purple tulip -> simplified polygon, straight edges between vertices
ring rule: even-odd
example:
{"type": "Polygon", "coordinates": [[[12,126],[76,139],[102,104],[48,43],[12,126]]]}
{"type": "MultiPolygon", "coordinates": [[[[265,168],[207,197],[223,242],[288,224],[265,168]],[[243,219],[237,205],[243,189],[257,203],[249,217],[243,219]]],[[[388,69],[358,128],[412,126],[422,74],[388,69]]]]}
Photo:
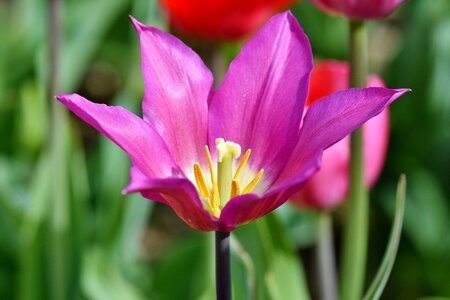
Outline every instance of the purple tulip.
{"type": "Polygon", "coordinates": [[[310,2],[327,12],[340,14],[350,19],[357,20],[372,19],[376,19],[384,17],[392,13],[401,3],[405,2],[405,0],[310,0],[310,2]]]}
{"type": "Polygon", "coordinates": [[[146,198],[169,205],[181,219],[194,229],[206,231],[231,231],[237,226],[254,220],[272,211],[287,201],[289,197],[300,190],[319,167],[323,150],[340,140],[369,119],[380,113],[388,105],[408,90],[404,89],[393,90],[382,88],[352,89],[333,94],[312,105],[302,118],[307,95],[312,64],[312,55],[308,39],[290,11],[275,16],[246,44],[232,63],[220,87],[215,92],[211,73],[195,53],[176,38],[155,28],[146,26],[132,19],[140,38],[145,92],[143,103],[143,120],[123,108],[93,103],[78,95],[61,95],[56,98],[79,117],[116,143],[129,155],[132,162],[131,180],[124,193],[139,192],[146,198]],[[241,149],[246,151],[240,160],[241,149]]]}

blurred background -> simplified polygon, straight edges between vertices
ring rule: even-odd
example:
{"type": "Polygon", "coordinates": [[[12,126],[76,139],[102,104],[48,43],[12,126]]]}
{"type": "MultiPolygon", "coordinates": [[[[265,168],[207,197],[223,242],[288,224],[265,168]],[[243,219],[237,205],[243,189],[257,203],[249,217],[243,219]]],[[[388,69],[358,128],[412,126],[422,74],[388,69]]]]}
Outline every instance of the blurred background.
{"type": "MultiPolygon", "coordinates": [[[[65,0],[54,10],[60,14],[61,37],[59,50],[52,52],[50,30],[50,2],[43,0],[0,0],[0,299],[214,299],[213,234],[192,231],[167,207],[144,199],[138,195],[124,197],[121,193],[129,178],[129,159],[119,148],[65,110],[52,96],[57,93],[78,93],[97,102],[121,105],[139,114],[143,91],[138,38],[127,15],[132,15],[144,23],[170,31],[165,11],[154,0],[65,0]]],[[[382,299],[415,299],[434,296],[450,297],[450,2],[446,0],[410,0],[387,19],[370,23],[370,72],[381,74],[388,87],[408,87],[414,90],[391,107],[391,133],[389,151],[382,176],[371,194],[368,281],[374,276],[385,249],[393,217],[396,183],[401,172],[408,177],[407,199],[403,233],[396,263],[382,299]]],[[[240,227],[233,236],[232,257],[234,293],[236,299],[302,299],[307,291],[301,280],[307,276],[311,294],[315,295],[313,252],[317,234],[317,212],[300,211],[286,204],[279,210],[254,223],[240,227]]],[[[327,58],[345,60],[347,55],[347,23],[343,18],[326,16],[304,0],[290,7],[309,37],[316,59],[327,58]]],[[[229,41],[201,41],[183,34],[179,35],[200,53],[210,65],[227,65],[236,54],[246,38],[229,41]],[[207,49],[215,49],[214,56],[207,49]]],[[[339,252],[343,214],[341,208],[337,208],[334,215],[336,245],[339,252]]]]}

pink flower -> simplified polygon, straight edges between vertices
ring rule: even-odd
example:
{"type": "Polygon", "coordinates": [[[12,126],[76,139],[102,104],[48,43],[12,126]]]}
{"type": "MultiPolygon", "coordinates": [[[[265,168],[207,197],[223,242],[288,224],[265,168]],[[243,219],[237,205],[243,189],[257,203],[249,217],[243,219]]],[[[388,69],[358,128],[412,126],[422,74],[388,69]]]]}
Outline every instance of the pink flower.
{"type": "MultiPolygon", "coordinates": [[[[321,168],[308,182],[303,190],[292,197],[290,202],[297,206],[321,209],[329,209],[339,204],[346,198],[349,185],[350,138],[346,137],[325,151],[323,155],[321,168]]],[[[389,118],[388,109],[384,109],[382,113],[367,122],[364,127],[365,182],[369,187],[373,186],[381,173],[384,162],[387,149],[389,130],[389,118]]],[[[312,105],[320,99],[337,91],[343,90],[348,88],[349,67],[347,63],[334,61],[322,61],[315,66],[312,72],[310,84],[310,90],[307,101],[308,105],[312,105]]],[[[368,86],[377,87],[385,86],[380,78],[374,76],[369,79],[368,86]]]]}
{"type": "Polygon", "coordinates": [[[384,17],[392,13],[401,3],[405,2],[405,0],[310,0],[310,2],[327,12],[340,14],[350,19],[358,20],[369,19],[376,19],[384,17]]]}
{"type": "Polygon", "coordinates": [[[291,13],[287,12],[274,16],[244,47],[231,64],[221,86],[215,92],[211,73],[195,53],[176,38],[155,28],[146,26],[132,19],[140,38],[145,93],[142,107],[143,119],[122,108],[93,103],[78,95],[60,95],[56,98],[81,118],[117,144],[128,154],[132,162],[131,181],[125,192],[139,192],[146,198],[169,205],[181,219],[193,228],[206,231],[231,231],[237,226],[254,220],[276,209],[302,188],[310,176],[318,169],[323,150],[343,138],[366,121],[379,113],[392,102],[408,90],[404,89],[393,90],[381,88],[355,89],[339,92],[311,105],[304,117],[302,113],[306,100],[312,63],[312,55],[308,39],[291,13]]]}

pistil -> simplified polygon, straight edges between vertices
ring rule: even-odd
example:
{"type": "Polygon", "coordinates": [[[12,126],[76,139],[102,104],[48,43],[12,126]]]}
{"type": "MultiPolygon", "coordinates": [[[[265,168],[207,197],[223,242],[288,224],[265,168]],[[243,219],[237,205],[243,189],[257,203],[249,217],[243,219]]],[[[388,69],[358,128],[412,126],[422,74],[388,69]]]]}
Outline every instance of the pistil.
{"type": "Polygon", "coordinates": [[[216,147],[218,158],[217,167],[218,165],[218,186],[220,197],[220,208],[222,209],[230,199],[233,175],[232,172],[233,159],[238,158],[241,153],[241,147],[237,144],[220,138],[216,140],[216,147]]]}

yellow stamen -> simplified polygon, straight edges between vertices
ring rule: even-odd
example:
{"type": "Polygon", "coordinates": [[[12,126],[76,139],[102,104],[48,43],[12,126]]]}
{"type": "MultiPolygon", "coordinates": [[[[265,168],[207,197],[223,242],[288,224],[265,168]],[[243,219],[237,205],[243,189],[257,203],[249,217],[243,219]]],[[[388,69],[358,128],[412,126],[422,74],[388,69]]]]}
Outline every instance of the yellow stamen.
{"type": "Polygon", "coordinates": [[[233,178],[233,180],[237,180],[243,168],[248,160],[249,157],[251,153],[251,149],[248,149],[245,153],[239,164],[237,169],[233,178]]]}
{"type": "Polygon", "coordinates": [[[261,169],[257,174],[253,180],[248,184],[242,192],[242,194],[244,194],[251,193],[260,180],[264,172],[264,169],[261,169]]]}
{"type": "Polygon", "coordinates": [[[199,163],[194,163],[193,168],[195,180],[199,195],[206,210],[214,217],[220,218],[221,212],[231,198],[252,192],[261,179],[264,171],[262,168],[242,191],[239,179],[249,159],[251,152],[250,148],[247,150],[239,163],[233,176],[232,172],[234,159],[238,159],[241,153],[241,149],[240,145],[230,141],[226,141],[220,137],[216,141],[217,178],[209,146],[206,144],[205,149],[210,175],[211,184],[208,183],[208,179],[202,169],[199,163]]]}
{"type": "Polygon", "coordinates": [[[206,144],[205,149],[206,154],[208,161],[208,163],[210,171],[211,180],[214,186],[214,183],[216,180],[213,164],[212,159],[209,148],[206,144]]]}
{"type": "Polygon", "coordinates": [[[213,183],[213,185],[210,196],[209,201],[210,199],[210,205],[212,209],[214,209],[219,208],[220,204],[220,200],[218,187],[217,183],[213,183]]]}
{"type": "Polygon", "coordinates": [[[230,198],[232,198],[240,195],[241,194],[240,191],[240,186],[238,181],[234,179],[233,179],[232,183],[231,190],[230,198]]]}
{"type": "Polygon", "coordinates": [[[219,207],[215,207],[217,208],[212,208],[211,211],[212,215],[217,218],[220,218],[221,211],[219,207]]]}
{"type": "Polygon", "coordinates": [[[206,183],[206,181],[203,173],[199,164],[195,162],[194,167],[194,173],[196,182],[199,189],[200,195],[204,198],[206,198],[210,196],[210,191],[206,183]]]}
{"type": "MultiPolygon", "coordinates": [[[[218,209],[220,205],[220,200],[218,187],[215,175],[212,159],[209,149],[209,148],[206,144],[205,149],[206,154],[208,161],[208,165],[209,165],[212,187],[210,197],[210,205],[213,210],[218,209]]],[[[219,213],[220,215],[220,211],[219,209],[219,213]]]]}

